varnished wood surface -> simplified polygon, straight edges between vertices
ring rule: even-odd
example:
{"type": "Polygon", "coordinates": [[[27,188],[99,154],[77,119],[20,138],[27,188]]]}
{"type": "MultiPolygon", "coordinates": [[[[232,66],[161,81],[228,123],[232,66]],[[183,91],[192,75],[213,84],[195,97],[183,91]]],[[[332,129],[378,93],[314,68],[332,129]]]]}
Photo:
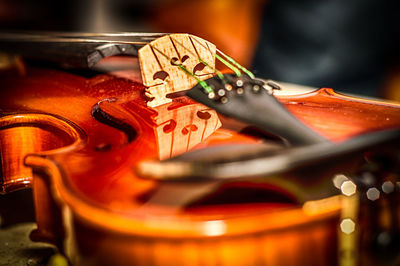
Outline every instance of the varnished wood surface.
{"type": "Polygon", "coordinates": [[[303,122],[309,125],[317,131],[332,140],[342,141],[356,135],[382,129],[397,128],[399,124],[400,115],[398,111],[399,105],[394,103],[387,103],[369,100],[358,99],[336,93],[331,89],[325,88],[318,91],[296,96],[280,96],[279,99],[285,106],[303,122]]]}
{"type": "MultiPolygon", "coordinates": [[[[257,265],[262,264],[279,265],[310,264],[321,265],[328,260],[334,265],[336,260],[336,224],[340,207],[340,199],[333,198],[328,208],[318,208],[310,213],[305,210],[296,195],[266,182],[192,183],[172,184],[142,179],[135,174],[134,167],[140,160],[164,158],[168,151],[160,151],[159,144],[165,149],[165,143],[170,143],[170,149],[177,149],[172,156],[195,146],[188,137],[195,136],[201,147],[238,143],[261,143],[262,139],[219,127],[218,120],[212,111],[183,97],[177,98],[165,108],[153,109],[147,107],[143,95],[145,87],[138,83],[109,75],[100,75],[88,78],[53,70],[29,69],[24,76],[1,76],[0,108],[2,112],[2,126],[9,118],[14,118],[14,124],[0,130],[2,167],[2,179],[26,184],[32,181],[31,170],[23,165],[23,157],[29,153],[24,163],[33,168],[35,196],[39,229],[31,237],[55,243],[67,253],[74,263],[82,265],[118,264],[149,265],[165,265],[169,263],[187,265],[233,265],[257,265]],[[125,132],[93,119],[92,112],[96,105],[109,114],[134,128],[136,134],[131,140],[125,132]],[[268,195],[257,199],[250,197],[245,200],[238,198],[243,193],[268,195]],[[182,198],[191,193],[201,193],[187,201],[182,198]],[[185,113],[191,114],[193,119],[181,120],[185,113]],[[159,123],[157,117],[168,122],[164,125],[159,123]],[[219,198],[228,199],[218,204],[219,198]],[[38,126],[52,122],[50,126],[38,126]],[[13,165],[7,162],[12,157],[13,165]]],[[[281,96],[280,100],[300,119],[331,140],[340,141],[361,133],[384,128],[398,127],[400,119],[397,105],[360,100],[341,96],[328,89],[296,96],[281,96]]],[[[337,169],[333,167],[309,174],[309,186],[318,188],[322,180],[328,180],[337,169]]]]}

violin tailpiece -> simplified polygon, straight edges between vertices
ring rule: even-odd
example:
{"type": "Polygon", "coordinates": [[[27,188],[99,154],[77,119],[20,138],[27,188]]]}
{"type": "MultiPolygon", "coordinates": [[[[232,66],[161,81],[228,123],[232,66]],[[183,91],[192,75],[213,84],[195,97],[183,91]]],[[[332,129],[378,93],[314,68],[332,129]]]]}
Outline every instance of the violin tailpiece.
{"type": "Polygon", "coordinates": [[[215,67],[215,61],[216,47],[211,43],[193,35],[185,34],[170,34],[157,39],[139,49],[138,54],[143,83],[147,88],[145,94],[148,99],[147,106],[154,107],[173,101],[166,96],[169,94],[187,90],[195,86],[199,80],[204,80],[212,77],[215,67]]]}

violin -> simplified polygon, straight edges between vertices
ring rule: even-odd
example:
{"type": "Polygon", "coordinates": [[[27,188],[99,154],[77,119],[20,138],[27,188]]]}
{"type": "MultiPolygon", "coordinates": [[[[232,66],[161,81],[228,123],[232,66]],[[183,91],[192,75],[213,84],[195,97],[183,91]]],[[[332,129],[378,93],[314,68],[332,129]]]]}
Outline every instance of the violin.
{"type": "Polygon", "coordinates": [[[188,34],[88,34],[84,35],[45,33],[25,35],[2,34],[1,50],[23,56],[23,61],[15,58],[0,75],[1,89],[0,105],[1,185],[2,194],[32,186],[37,227],[31,234],[31,240],[52,243],[75,265],[337,265],[342,263],[372,265],[378,260],[369,253],[376,243],[375,232],[391,232],[390,236],[397,236],[397,163],[400,117],[399,104],[344,96],[326,88],[296,95],[279,95],[279,84],[257,78],[207,41],[188,34]],[[375,217],[377,206],[385,219],[384,225],[375,217]],[[222,62],[229,70],[218,70],[216,61],[222,62]],[[96,69],[91,72],[75,70],[81,68],[96,69]]]}

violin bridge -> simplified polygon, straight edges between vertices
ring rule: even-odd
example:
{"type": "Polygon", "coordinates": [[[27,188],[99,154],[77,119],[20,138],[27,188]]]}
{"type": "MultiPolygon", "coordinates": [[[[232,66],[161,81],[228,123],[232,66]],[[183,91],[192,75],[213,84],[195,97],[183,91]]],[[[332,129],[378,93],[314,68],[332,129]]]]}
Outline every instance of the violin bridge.
{"type": "Polygon", "coordinates": [[[151,42],[139,49],[138,54],[143,84],[147,87],[145,94],[148,99],[147,106],[154,107],[173,101],[166,95],[178,92],[188,90],[195,86],[199,80],[203,80],[212,77],[215,70],[215,61],[216,47],[211,43],[193,35],[185,34],[170,34],[157,39],[151,42]]]}

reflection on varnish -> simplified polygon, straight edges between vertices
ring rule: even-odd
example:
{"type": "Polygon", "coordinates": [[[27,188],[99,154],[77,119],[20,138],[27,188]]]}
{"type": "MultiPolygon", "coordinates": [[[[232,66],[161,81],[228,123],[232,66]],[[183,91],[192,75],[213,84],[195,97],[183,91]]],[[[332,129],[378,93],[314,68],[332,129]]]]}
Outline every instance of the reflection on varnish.
{"type": "Polygon", "coordinates": [[[214,110],[208,108],[203,105],[197,103],[181,106],[174,108],[172,104],[166,104],[153,108],[157,111],[158,115],[155,116],[153,121],[156,125],[154,129],[155,133],[158,150],[158,155],[160,160],[172,157],[187,151],[204,140],[222,125],[217,114],[214,110]]]}

